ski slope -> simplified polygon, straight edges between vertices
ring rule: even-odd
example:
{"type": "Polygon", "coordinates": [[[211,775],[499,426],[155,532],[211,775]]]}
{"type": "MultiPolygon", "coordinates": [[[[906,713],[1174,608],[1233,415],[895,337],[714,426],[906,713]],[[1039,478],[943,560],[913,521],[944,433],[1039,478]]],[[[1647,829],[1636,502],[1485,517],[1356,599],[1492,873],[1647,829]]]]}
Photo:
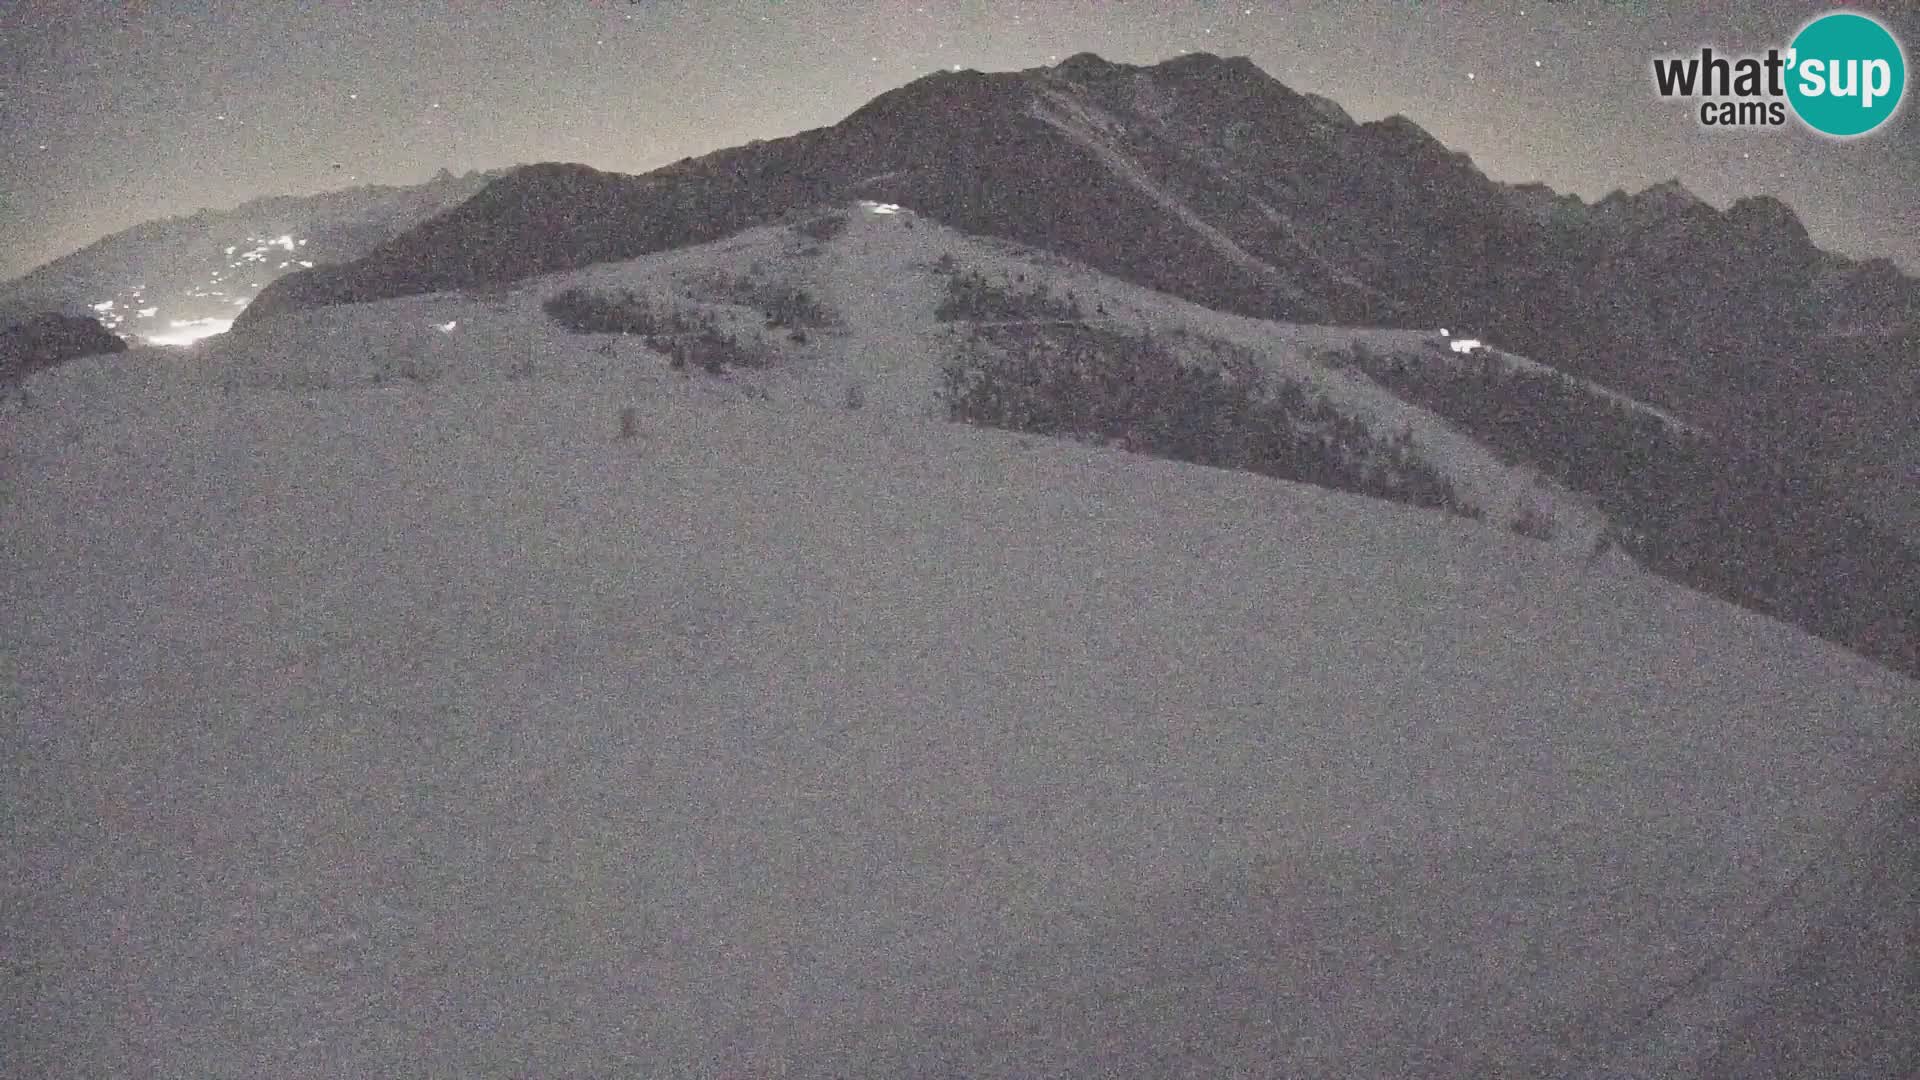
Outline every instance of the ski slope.
{"type": "MultiPolygon", "coordinates": [[[[905,324],[837,369],[830,334],[783,354],[790,364],[720,379],[671,372],[624,341],[607,357],[536,319],[551,281],[493,300],[442,296],[306,313],[187,353],[140,349],[35,375],[29,404],[0,420],[8,837],[0,856],[9,928],[7,1076],[1689,1075],[1813,934],[1896,817],[1915,764],[1916,684],[1782,625],[1634,572],[1467,521],[1266,479],[952,425],[914,414],[911,367],[888,365],[923,332],[905,324]],[[901,407],[847,410],[831,391],[857,375],[901,407]],[[415,372],[375,386],[369,373],[398,356],[415,372]]],[[[672,275],[669,261],[582,273],[672,275]]]]}

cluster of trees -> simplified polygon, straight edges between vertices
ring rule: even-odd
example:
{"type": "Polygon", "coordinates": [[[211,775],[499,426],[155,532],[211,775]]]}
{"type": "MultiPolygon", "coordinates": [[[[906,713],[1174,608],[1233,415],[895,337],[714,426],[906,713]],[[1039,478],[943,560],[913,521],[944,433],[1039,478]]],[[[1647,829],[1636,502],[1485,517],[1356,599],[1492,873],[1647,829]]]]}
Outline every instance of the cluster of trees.
{"type": "Polygon", "coordinates": [[[835,212],[818,216],[794,226],[794,230],[800,235],[815,241],[823,243],[831,240],[845,230],[849,224],[847,214],[835,212]]]}
{"type": "Polygon", "coordinates": [[[829,308],[804,287],[792,283],[764,280],[752,273],[744,275],[716,272],[705,277],[700,284],[702,298],[720,302],[733,303],[756,309],[766,318],[766,327],[796,330],[836,326],[837,319],[829,308]]]}
{"type": "Polygon", "coordinates": [[[802,287],[787,285],[761,290],[754,295],[752,305],[762,311],[770,328],[800,329],[831,327],[835,321],[832,312],[808,291],[802,287]]]}
{"type": "Polygon", "coordinates": [[[1078,320],[1084,318],[1084,312],[1077,298],[1070,293],[1064,299],[1056,296],[1041,282],[1022,288],[1016,288],[996,283],[976,269],[948,277],[945,297],[935,311],[936,319],[943,321],[1048,319],[1055,320],[1078,320]]]}
{"type": "Polygon", "coordinates": [[[558,324],[575,333],[616,333],[647,336],[680,332],[686,329],[684,317],[671,309],[663,311],[631,290],[622,289],[617,293],[600,292],[575,286],[549,297],[543,304],[543,311],[558,324]]]}
{"type": "Polygon", "coordinates": [[[1479,518],[1483,512],[1463,502],[1449,481],[1416,455],[1408,432],[1384,439],[1292,381],[1265,379],[1254,368],[1188,364],[1155,339],[1070,323],[1057,327],[983,327],[944,368],[940,395],[951,419],[1040,435],[1098,440],[1155,456],[1310,483],[1479,518]]]}
{"type": "Polygon", "coordinates": [[[686,312],[670,306],[658,306],[628,289],[609,294],[573,286],[545,300],[543,309],[556,323],[576,333],[615,333],[640,336],[648,347],[666,355],[674,369],[695,366],[716,375],[730,366],[745,367],[765,366],[759,357],[744,348],[720,326],[716,318],[709,312],[686,312]]]}

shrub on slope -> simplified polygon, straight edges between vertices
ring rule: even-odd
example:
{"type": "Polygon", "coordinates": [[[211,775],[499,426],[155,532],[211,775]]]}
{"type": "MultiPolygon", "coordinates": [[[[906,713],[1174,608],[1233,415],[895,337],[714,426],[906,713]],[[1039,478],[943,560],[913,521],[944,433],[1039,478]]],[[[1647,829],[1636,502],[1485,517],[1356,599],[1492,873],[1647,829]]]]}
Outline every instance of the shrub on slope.
{"type": "Polygon", "coordinates": [[[798,235],[820,243],[824,243],[830,241],[846,230],[849,224],[848,216],[840,211],[819,215],[792,227],[798,235]]]}
{"type": "Polygon", "coordinates": [[[751,307],[763,315],[769,328],[800,329],[807,328],[818,329],[832,327],[838,322],[833,312],[803,286],[789,282],[763,280],[753,272],[742,276],[716,271],[698,282],[699,298],[751,307]]]}
{"type": "Polygon", "coordinates": [[[543,309],[554,322],[576,333],[615,333],[641,336],[649,348],[666,354],[675,369],[693,365],[715,374],[727,367],[764,367],[764,360],[742,347],[708,314],[691,315],[670,307],[659,308],[628,289],[614,295],[573,286],[543,301],[543,309]]]}
{"type": "Polygon", "coordinates": [[[1078,320],[1085,317],[1078,300],[1070,294],[1065,299],[1055,296],[1042,281],[1022,289],[997,283],[976,270],[971,270],[948,278],[945,296],[934,312],[939,321],[1054,319],[1059,320],[1078,320]]]}

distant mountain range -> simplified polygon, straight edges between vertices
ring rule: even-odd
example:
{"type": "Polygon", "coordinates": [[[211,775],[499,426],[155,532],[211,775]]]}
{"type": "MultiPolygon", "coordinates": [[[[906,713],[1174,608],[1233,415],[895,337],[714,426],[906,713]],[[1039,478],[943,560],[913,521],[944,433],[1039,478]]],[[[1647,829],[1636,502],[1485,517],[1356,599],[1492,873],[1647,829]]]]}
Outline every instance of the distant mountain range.
{"type": "Polygon", "coordinates": [[[519,170],[469,205],[344,267],[297,276],[265,296],[255,312],[499,281],[701,241],[801,205],[863,197],[894,201],[955,227],[1043,246],[1127,279],[1239,313],[1297,321],[1384,325],[1467,324],[1523,349],[1620,337],[1661,349],[1762,331],[1881,329],[1920,318],[1920,285],[1886,262],[1859,263],[1816,250],[1788,207],[1762,196],[1718,212],[1673,183],[1588,204],[1537,185],[1512,187],[1492,181],[1403,116],[1358,125],[1330,101],[1292,92],[1247,61],[1197,54],[1142,69],[1082,54],[1051,68],[1003,74],[938,73],[881,96],[834,127],[719,152],[631,178],[558,164],[519,170]]]}
{"type": "Polygon", "coordinates": [[[1770,197],[1745,198],[1721,212],[1673,182],[1588,203],[1537,184],[1499,184],[1402,116],[1358,124],[1332,101],[1292,91],[1245,59],[1196,54],[1141,68],[1081,53],[1054,67],[1007,73],[939,72],[882,95],[834,126],[683,161],[638,177],[555,163],[522,168],[495,181],[468,201],[342,265],[322,265],[273,282],[241,316],[253,320],[291,309],[503,282],[710,240],[802,206],[862,197],[901,204],[951,227],[1050,249],[1123,279],[1233,313],[1298,321],[1400,327],[1455,327],[1774,450],[1789,450],[1839,469],[1875,513],[1920,532],[1913,478],[1920,465],[1920,282],[1883,260],[1860,262],[1817,249],[1790,208],[1770,197]]]}
{"type": "Polygon", "coordinates": [[[181,340],[225,329],[260,290],[288,272],[314,265],[352,261],[433,216],[468,199],[505,172],[471,172],[461,177],[444,170],[425,184],[409,186],[365,186],[313,195],[267,197],[227,210],[203,210],[193,215],[152,221],[115,234],[0,286],[0,326],[50,312],[97,318],[109,331],[144,340],[181,340]]]}
{"type": "Polygon", "coordinates": [[[1831,472],[1864,511],[1914,537],[1920,528],[1920,283],[1885,260],[1857,261],[1817,249],[1790,208],[1770,197],[1743,198],[1721,212],[1672,182],[1590,203],[1537,184],[1496,183],[1403,116],[1358,124],[1333,101],[1292,91],[1245,59],[1196,54],[1141,68],[1082,53],[1055,66],[1008,73],[938,72],[880,96],[836,125],[688,159],[637,177],[563,163],[304,199],[266,199],[235,211],[141,226],[54,263],[0,291],[0,313],[113,302],[105,322],[147,310],[153,320],[262,319],[294,309],[501,283],[713,240],[805,207],[864,198],[899,204],[962,232],[1003,237],[1066,256],[1122,279],[1227,312],[1308,323],[1456,329],[1669,410],[1765,454],[1789,454],[1831,472]]]}

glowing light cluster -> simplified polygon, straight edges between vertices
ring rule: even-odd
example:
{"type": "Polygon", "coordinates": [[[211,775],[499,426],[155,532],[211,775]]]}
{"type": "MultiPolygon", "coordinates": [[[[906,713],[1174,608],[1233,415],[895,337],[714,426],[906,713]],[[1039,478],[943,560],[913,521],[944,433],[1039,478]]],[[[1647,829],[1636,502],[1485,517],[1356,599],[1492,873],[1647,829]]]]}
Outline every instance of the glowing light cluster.
{"type": "Polygon", "coordinates": [[[224,319],[203,318],[187,320],[170,320],[170,331],[161,334],[145,335],[144,340],[150,344],[168,346],[188,345],[199,340],[225,332],[231,328],[234,320],[224,319]]]}
{"type": "MultiPolygon", "coordinates": [[[[276,247],[286,253],[291,253],[308,242],[304,238],[298,239],[286,233],[275,238],[248,237],[248,242],[254,246],[240,255],[237,261],[230,263],[227,269],[236,269],[247,264],[262,264],[267,262],[276,247]]],[[[292,260],[283,260],[278,263],[279,270],[291,266],[292,260]]],[[[238,247],[227,247],[226,252],[230,258],[238,251],[238,247]]]]}
{"type": "MultiPolygon", "coordinates": [[[[274,237],[247,236],[247,247],[228,245],[223,248],[226,264],[212,271],[205,282],[193,285],[173,298],[220,301],[233,308],[244,308],[266,283],[254,279],[276,253],[293,253],[308,243],[307,239],[284,234],[274,237]],[[247,267],[249,275],[243,287],[234,272],[247,267]]],[[[144,282],[121,290],[116,296],[91,302],[88,306],[103,327],[114,331],[133,319],[154,320],[173,299],[166,297],[146,298],[144,282]]],[[[225,331],[231,327],[231,319],[199,318],[169,321],[170,330],[140,336],[148,343],[164,345],[184,345],[225,331]]],[[[316,264],[306,259],[278,259],[275,270],[289,271],[296,262],[301,268],[311,268],[316,264]]]]}
{"type": "Polygon", "coordinates": [[[114,300],[109,299],[89,304],[89,309],[95,313],[96,320],[104,327],[108,329],[113,329],[117,327],[123,322],[125,317],[120,309],[119,311],[114,300]]]}

